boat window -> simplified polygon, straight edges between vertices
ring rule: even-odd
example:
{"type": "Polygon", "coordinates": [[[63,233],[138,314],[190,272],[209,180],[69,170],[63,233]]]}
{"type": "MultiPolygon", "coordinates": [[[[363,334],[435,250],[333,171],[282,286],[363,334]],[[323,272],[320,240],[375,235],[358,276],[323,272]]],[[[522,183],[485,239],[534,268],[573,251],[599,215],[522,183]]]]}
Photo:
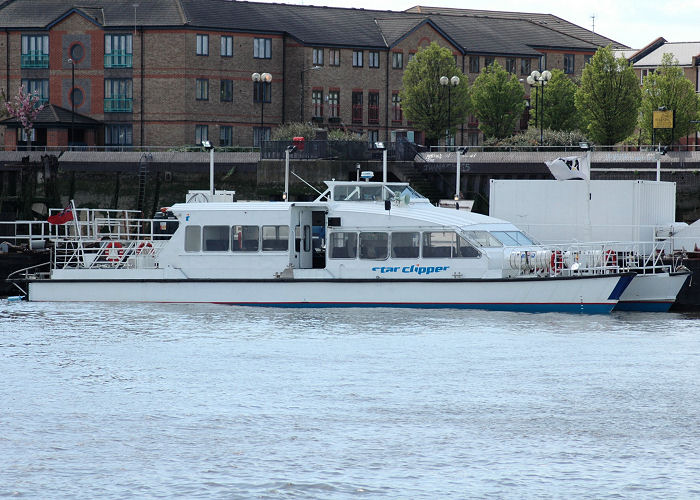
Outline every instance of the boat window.
{"type": "Polygon", "coordinates": [[[335,186],[334,191],[334,200],[341,201],[358,201],[360,197],[359,187],[352,185],[341,185],[339,186],[335,186]]]}
{"type": "Polygon", "coordinates": [[[492,231],[492,235],[502,242],[504,246],[511,246],[532,245],[534,244],[526,235],[519,231],[492,231]]]}
{"type": "Polygon", "coordinates": [[[380,201],[383,199],[382,190],[382,186],[361,186],[361,195],[362,201],[380,201]]]}
{"type": "Polygon", "coordinates": [[[262,251],[288,251],[289,233],[289,226],[262,226],[262,251]]]}
{"type": "Polygon", "coordinates": [[[456,257],[461,258],[476,258],[480,257],[480,252],[469,242],[464,238],[460,236],[457,236],[458,251],[456,257]]]}
{"type": "Polygon", "coordinates": [[[427,232],[423,233],[422,253],[424,258],[450,258],[457,253],[456,250],[456,234],[452,231],[447,231],[443,232],[427,232]]]}
{"type": "Polygon", "coordinates": [[[188,225],[185,230],[185,252],[201,252],[201,226],[188,225]]]}
{"type": "Polygon", "coordinates": [[[229,226],[203,226],[203,249],[205,252],[220,251],[227,251],[229,244],[229,234],[230,230],[229,226]]]}
{"type": "Polygon", "coordinates": [[[259,248],[259,227],[250,225],[236,225],[232,227],[231,239],[232,237],[232,251],[237,252],[256,252],[259,248]]]}
{"type": "Polygon", "coordinates": [[[500,241],[487,231],[466,231],[465,234],[468,239],[477,246],[490,248],[495,247],[502,247],[503,245],[500,241]]]}
{"type": "Polygon", "coordinates": [[[360,259],[381,260],[386,259],[388,254],[388,233],[382,232],[360,232],[360,259]]]}
{"type": "Polygon", "coordinates": [[[391,235],[391,258],[419,258],[420,237],[420,233],[416,232],[393,232],[391,235]]]}
{"type": "Polygon", "coordinates": [[[357,233],[351,232],[332,232],[330,235],[330,258],[335,259],[347,259],[349,258],[354,259],[357,255],[357,233]]]}

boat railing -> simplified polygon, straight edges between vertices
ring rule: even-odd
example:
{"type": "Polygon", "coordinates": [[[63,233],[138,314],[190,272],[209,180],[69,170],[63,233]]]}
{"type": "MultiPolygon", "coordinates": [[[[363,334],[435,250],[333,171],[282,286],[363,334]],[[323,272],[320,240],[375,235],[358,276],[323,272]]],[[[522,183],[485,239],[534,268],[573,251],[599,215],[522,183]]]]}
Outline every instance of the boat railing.
{"type": "Polygon", "coordinates": [[[67,227],[60,230],[53,243],[52,265],[54,269],[63,269],[72,267],[88,269],[143,268],[157,268],[156,259],[172,235],[164,232],[171,221],[163,219],[144,219],[128,217],[133,213],[118,218],[116,213],[106,214],[102,211],[96,211],[86,218],[73,221],[72,230],[67,227]]]}
{"type": "Polygon", "coordinates": [[[7,246],[27,248],[33,250],[40,250],[46,248],[46,242],[50,237],[50,224],[45,221],[17,220],[15,221],[0,221],[0,244],[7,243],[7,246]]]}
{"type": "Polygon", "coordinates": [[[675,271],[682,265],[682,261],[679,257],[666,252],[663,242],[633,242],[612,241],[608,242],[591,242],[560,245],[552,245],[550,264],[556,270],[573,270],[579,273],[586,273],[601,274],[633,272],[639,274],[645,274],[675,271]]]}

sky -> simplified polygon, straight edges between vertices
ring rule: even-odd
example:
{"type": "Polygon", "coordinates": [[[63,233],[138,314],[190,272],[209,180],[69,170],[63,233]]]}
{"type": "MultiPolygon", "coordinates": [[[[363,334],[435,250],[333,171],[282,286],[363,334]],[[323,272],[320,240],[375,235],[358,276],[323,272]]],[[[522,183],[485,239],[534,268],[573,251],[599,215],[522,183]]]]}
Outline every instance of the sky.
{"type": "Polygon", "coordinates": [[[581,1],[543,0],[525,3],[520,0],[493,0],[489,2],[470,0],[274,0],[255,0],[261,2],[329,6],[401,11],[416,5],[422,5],[474,9],[545,13],[554,15],[635,49],[641,48],[661,36],[670,42],[700,42],[700,0],[585,0],[581,1]]]}

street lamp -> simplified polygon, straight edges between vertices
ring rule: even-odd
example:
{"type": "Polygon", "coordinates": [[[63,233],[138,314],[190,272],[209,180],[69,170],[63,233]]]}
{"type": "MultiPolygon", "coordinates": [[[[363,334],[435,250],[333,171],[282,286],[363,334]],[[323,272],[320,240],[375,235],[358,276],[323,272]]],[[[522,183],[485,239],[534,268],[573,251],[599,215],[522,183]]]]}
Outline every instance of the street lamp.
{"type": "Polygon", "coordinates": [[[209,140],[202,140],[201,143],[202,147],[210,153],[210,192],[212,195],[215,194],[214,183],[214,148],[209,140]]]}
{"type": "Polygon", "coordinates": [[[543,125],[544,103],[544,88],[553,75],[547,69],[541,73],[535,69],[527,78],[527,83],[532,87],[541,87],[542,91],[542,98],[538,100],[540,92],[536,92],[536,101],[535,105],[536,117],[539,121],[540,129],[540,147],[543,143],[543,125]]]}
{"type": "Polygon", "coordinates": [[[305,95],[304,80],[304,76],[305,72],[313,70],[318,70],[323,68],[317,65],[312,66],[312,67],[301,70],[301,75],[300,79],[301,81],[300,104],[300,122],[303,123],[304,121],[304,99],[305,95]]]}
{"type": "Polygon", "coordinates": [[[71,149],[74,142],[74,127],[75,105],[75,97],[74,93],[75,89],[75,61],[71,58],[69,58],[68,61],[71,65],[71,89],[69,95],[71,102],[71,126],[70,143],[71,149]]]}
{"type": "Polygon", "coordinates": [[[374,148],[382,151],[382,169],[383,173],[382,182],[385,183],[387,182],[387,148],[383,142],[374,142],[374,148]]]}
{"type": "Polygon", "coordinates": [[[291,154],[297,151],[297,146],[290,145],[285,148],[285,187],[283,195],[283,201],[288,202],[289,200],[289,181],[290,159],[290,154],[291,154]]]}
{"type": "Polygon", "coordinates": [[[451,88],[459,85],[460,81],[459,77],[455,76],[449,78],[445,76],[441,76],[439,81],[441,86],[447,87],[448,91],[448,124],[446,136],[446,146],[448,146],[450,142],[451,132],[451,88]]]}
{"type": "Polygon", "coordinates": [[[269,84],[272,80],[272,75],[269,73],[262,73],[262,74],[255,72],[251,76],[253,82],[257,85],[259,90],[258,95],[260,99],[261,105],[261,111],[260,136],[260,146],[262,146],[262,139],[264,135],[264,113],[265,91],[265,84],[269,84]]]}

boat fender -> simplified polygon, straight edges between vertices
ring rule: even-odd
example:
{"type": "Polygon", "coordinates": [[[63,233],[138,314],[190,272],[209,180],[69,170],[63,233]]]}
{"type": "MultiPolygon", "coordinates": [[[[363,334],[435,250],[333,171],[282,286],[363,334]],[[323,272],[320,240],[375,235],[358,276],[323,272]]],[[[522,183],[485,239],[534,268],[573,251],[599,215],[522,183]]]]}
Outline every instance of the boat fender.
{"type": "Polygon", "coordinates": [[[107,243],[106,250],[107,255],[106,260],[110,262],[118,262],[122,257],[124,252],[123,247],[121,243],[117,241],[113,242],[107,243]]]}

